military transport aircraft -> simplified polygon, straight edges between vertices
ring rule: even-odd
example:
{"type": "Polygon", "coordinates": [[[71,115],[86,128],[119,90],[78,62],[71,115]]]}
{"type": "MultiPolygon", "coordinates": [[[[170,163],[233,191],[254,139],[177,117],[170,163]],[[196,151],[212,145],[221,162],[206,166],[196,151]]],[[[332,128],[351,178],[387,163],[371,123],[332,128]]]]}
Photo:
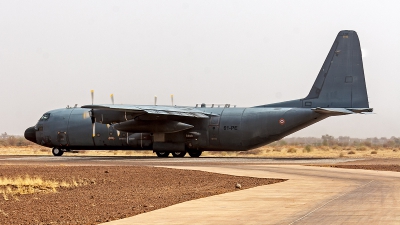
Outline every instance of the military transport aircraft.
{"type": "Polygon", "coordinates": [[[357,32],[349,30],[344,30],[339,32],[307,97],[295,100],[246,108],[231,107],[227,104],[222,107],[201,105],[195,107],[144,105],[93,104],[93,91],[92,95],[92,105],[85,105],[80,108],[74,107],[53,110],[45,113],[34,127],[29,127],[25,132],[25,138],[40,145],[53,148],[52,152],[54,156],[60,156],[65,152],[73,150],[152,150],[160,157],[168,157],[171,152],[174,157],[183,157],[187,153],[192,157],[199,157],[203,151],[244,151],[268,144],[331,116],[345,115],[358,113],[362,114],[373,112],[369,105],[365,81],[361,51],[357,32]]]}

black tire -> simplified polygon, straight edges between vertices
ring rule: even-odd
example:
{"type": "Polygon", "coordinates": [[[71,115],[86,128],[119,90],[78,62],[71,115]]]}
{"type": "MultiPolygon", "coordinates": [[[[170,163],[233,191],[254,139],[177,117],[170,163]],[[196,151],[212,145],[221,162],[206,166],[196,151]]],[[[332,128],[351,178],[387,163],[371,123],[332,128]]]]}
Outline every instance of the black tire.
{"type": "Polygon", "coordinates": [[[200,157],[202,153],[202,151],[197,150],[193,150],[188,152],[191,157],[200,157]]]}
{"type": "Polygon", "coordinates": [[[186,152],[172,152],[173,157],[184,157],[186,154],[186,152]]]}
{"type": "Polygon", "coordinates": [[[157,151],[156,153],[158,157],[163,157],[164,158],[169,156],[170,152],[159,152],[157,151]]]}
{"type": "Polygon", "coordinates": [[[52,150],[52,154],[55,156],[62,156],[64,152],[65,151],[61,151],[63,150],[57,148],[53,148],[52,150]]]}

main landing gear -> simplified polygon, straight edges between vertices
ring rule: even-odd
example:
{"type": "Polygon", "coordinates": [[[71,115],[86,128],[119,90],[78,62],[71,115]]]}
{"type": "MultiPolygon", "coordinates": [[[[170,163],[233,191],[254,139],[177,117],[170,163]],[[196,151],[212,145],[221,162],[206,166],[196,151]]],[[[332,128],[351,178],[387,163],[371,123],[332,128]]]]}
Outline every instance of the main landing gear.
{"type": "Polygon", "coordinates": [[[192,150],[188,152],[191,157],[200,157],[202,153],[202,151],[198,150],[192,150]]]}
{"type": "Polygon", "coordinates": [[[202,151],[198,150],[191,150],[187,152],[185,151],[181,152],[162,152],[158,151],[154,152],[156,153],[158,157],[164,157],[162,158],[168,157],[170,153],[172,153],[173,157],[184,157],[186,154],[187,153],[192,157],[200,157],[200,156],[202,153],[202,151]]]}
{"type": "Polygon", "coordinates": [[[160,157],[164,158],[169,156],[170,152],[159,152],[157,151],[156,153],[158,157],[160,157]]]}
{"type": "Polygon", "coordinates": [[[172,152],[173,157],[184,157],[186,154],[186,152],[172,152]]]}

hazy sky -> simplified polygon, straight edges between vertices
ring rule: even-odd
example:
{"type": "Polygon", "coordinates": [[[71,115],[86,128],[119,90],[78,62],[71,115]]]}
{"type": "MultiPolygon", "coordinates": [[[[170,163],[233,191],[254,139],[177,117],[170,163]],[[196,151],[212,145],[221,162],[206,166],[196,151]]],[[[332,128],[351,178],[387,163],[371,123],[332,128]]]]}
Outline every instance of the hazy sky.
{"type": "Polygon", "coordinates": [[[245,107],[306,97],[338,32],[345,29],[357,30],[361,43],[369,101],[376,114],[332,117],[294,134],[293,136],[320,136],[324,134],[358,137],[383,137],[400,136],[400,89],[400,12],[399,1],[275,1],[147,1],[0,1],[0,106],[0,131],[12,134],[22,134],[27,127],[34,125],[42,114],[49,110],[68,106],[90,104],[90,90],[95,89],[95,103],[110,103],[109,94],[114,93],[116,103],[133,104],[153,104],[154,95],[158,96],[158,104],[170,104],[170,94],[174,94],[175,104],[193,106],[197,103],[226,103],[245,107]]]}

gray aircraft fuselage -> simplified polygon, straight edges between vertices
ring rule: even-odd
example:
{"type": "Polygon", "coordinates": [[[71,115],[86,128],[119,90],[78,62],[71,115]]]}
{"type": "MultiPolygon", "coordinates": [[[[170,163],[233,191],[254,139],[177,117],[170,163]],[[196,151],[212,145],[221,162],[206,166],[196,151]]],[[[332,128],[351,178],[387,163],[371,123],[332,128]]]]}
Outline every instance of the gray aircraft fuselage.
{"type": "Polygon", "coordinates": [[[199,157],[202,151],[246,151],[273,142],[330,116],[373,112],[369,106],[359,40],[356,32],[345,30],[339,32],[308,95],[304,98],[288,101],[246,108],[229,107],[229,104],[222,107],[193,107],[120,105],[87,105],[80,108],[68,108],[53,110],[45,113],[36,125],[27,129],[24,134],[28,140],[47,147],[53,147],[53,155],[61,155],[63,151],[96,149],[101,150],[115,149],[144,150],[151,149],[156,152],[159,157],[166,157],[171,151],[175,157],[183,157],[187,152],[194,157],[199,157]]]}
{"type": "MultiPolygon", "coordinates": [[[[193,128],[179,132],[164,134],[165,142],[178,143],[185,143],[186,149],[240,151],[247,150],[268,144],[307,126],[326,118],[326,116],[316,113],[310,109],[292,108],[227,108],[197,108],[200,110],[216,114],[221,116],[212,116],[208,119],[203,119],[181,118],[180,121],[195,126],[193,128]]],[[[71,149],[126,149],[135,150],[152,149],[153,134],[149,133],[138,133],[118,132],[112,125],[100,124],[96,124],[96,135],[92,138],[92,129],[90,116],[85,119],[83,115],[89,111],[88,109],[76,108],[65,108],[47,112],[50,117],[46,120],[39,120],[35,127],[36,133],[34,142],[47,147],[59,147],[71,149]]]]}

